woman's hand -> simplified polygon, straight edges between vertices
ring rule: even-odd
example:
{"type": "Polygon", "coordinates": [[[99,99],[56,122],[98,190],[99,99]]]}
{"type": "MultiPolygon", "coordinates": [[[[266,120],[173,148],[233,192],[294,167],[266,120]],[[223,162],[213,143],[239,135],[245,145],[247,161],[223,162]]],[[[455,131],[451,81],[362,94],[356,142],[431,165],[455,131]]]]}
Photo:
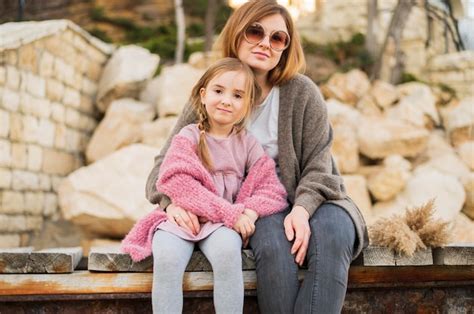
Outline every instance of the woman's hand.
{"type": "Polygon", "coordinates": [[[166,213],[169,221],[188,230],[194,234],[198,234],[200,230],[200,226],[198,218],[196,215],[172,203],[166,208],[166,213]]]}
{"type": "Polygon", "coordinates": [[[255,225],[251,218],[245,214],[241,214],[236,223],[234,224],[233,229],[240,234],[241,234],[243,242],[243,247],[246,247],[248,244],[250,236],[255,232],[255,225]]]}
{"type": "Polygon", "coordinates": [[[295,206],[289,214],[285,217],[284,224],[285,232],[286,236],[289,241],[294,241],[293,245],[291,249],[291,254],[296,254],[295,261],[300,267],[302,265],[305,258],[311,233],[309,225],[309,214],[306,209],[301,206],[295,206]]]}

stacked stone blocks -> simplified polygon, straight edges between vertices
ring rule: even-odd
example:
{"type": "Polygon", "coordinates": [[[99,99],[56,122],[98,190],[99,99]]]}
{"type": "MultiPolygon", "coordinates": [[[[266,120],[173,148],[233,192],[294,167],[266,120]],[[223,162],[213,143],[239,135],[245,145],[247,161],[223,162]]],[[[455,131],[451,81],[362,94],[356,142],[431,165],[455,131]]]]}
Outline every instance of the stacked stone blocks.
{"type": "Polygon", "coordinates": [[[2,25],[0,29],[0,37],[7,39],[0,43],[0,242],[3,247],[25,245],[32,231],[41,229],[43,220],[58,215],[57,188],[62,178],[74,170],[84,165],[83,152],[97,124],[97,112],[94,106],[94,100],[102,68],[108,57],[109,53],[106,47],[98,44],[71,22],[63,21],[49,21],[45,22],[11,23],[2,25]]]}

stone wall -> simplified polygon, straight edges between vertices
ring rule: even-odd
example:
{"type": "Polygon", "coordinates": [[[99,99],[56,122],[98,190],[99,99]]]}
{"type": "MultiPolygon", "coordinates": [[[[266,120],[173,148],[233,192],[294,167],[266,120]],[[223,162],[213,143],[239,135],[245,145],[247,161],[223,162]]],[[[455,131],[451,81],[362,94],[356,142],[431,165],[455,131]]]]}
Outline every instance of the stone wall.
{"type": "Polygon", "coordinates": [[[111,47],[90,36],[73,23],[62,20],[41,22],[8,23],[0,26],[0,109],[0,243],[2,247],[16,247],[27,243],[33,231],[41,229],[44,220],[58,215],[57,188],[63,177],[84,164],[83,153],[91,135],[97,124],[98,116],[94,103],[98,82],[105,62],[112,51],[111,47]]]}
{"type": "MultiPolygon", "coordinates": [[[[367,0],[334,0],[321,2],[319,9],[315,14],[300,18],[297,22],[302,35],[312,41],[323,44],[340,41],[347,41],[356,33],[366,34],[367,22],[367,0]]],[[[438,18],[428,18],[425,9],[419,5],[413,8],[406,25],[403,35],[402,48],[406,56],[405,63],[406,67],[405,71],[418,76],[422,75],[425,66],[430,57],[456,51],[452,36],[448,30],[438,18]]],[[[378,1],[378,17],[374,24],[378,44],[382,46],[397,0],[378,1]]],[[[444,12],[438,8],[434,8],[430,16],[443,16],[444,12]]]]}
{"type": "Polygon", "coordinates": [[[445,84],[454,89],[459,97],[463,97],[474,96],[474,51],[462,51],[462,52],[447,54],[438,56],[432,59],[427,66],[426,79],[432,82],[445,84]]]}

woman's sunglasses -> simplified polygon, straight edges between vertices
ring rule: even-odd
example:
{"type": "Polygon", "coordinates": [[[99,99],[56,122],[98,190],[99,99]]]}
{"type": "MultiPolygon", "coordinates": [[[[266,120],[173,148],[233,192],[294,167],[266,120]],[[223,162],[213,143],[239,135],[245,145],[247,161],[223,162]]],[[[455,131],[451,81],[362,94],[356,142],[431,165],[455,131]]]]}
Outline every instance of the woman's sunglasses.
{"type": "MultiPolygon", "coordinates": [[[[266,35],[265,31],[263,27],[260,23],[255,22],[247,27],[244,33],[244,37],[247,42],[251,44],[258,44],[264,40],[266,35]]],[[[283,51],[289,46],[290,42],[290,36],[284,31],[272,31],[269,36],[269,40],[270,46],[273,50],[278,51],[283,51]]]]}

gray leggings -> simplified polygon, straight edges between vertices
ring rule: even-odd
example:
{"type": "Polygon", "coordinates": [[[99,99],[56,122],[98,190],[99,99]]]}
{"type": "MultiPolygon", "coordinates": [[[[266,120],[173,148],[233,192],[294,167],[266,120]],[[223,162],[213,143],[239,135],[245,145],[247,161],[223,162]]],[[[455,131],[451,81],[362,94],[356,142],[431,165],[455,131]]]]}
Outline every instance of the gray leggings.
{"type": "MultiPolygon", "coordinates": [[[[199,247],[212,265],[214,280],[214,306],[217,313],[242,313],[243,309],[244,290],[243,283],[241,252],[242,241],[238,233],[226,227],[221,227],[206,238],[198,242],[199,247]]],[[[154,260],[153,273],[152,301],[153,313],[181,313],[183,306],[183,294],[182,289],[184,272],[193,252],[194,243],[183,239],[167,231],[157,230],[153,238],[153,256],[154,260]]]]}

